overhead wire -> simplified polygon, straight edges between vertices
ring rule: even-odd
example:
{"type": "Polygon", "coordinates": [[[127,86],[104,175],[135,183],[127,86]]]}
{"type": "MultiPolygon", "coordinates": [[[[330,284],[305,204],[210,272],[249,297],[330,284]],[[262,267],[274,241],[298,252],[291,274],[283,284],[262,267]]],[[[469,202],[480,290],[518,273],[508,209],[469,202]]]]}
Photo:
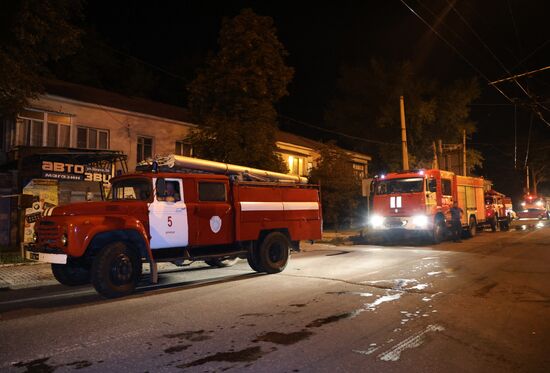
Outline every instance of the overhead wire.
{"type": "MultiPolygon", "coordinates": [[[[406,7],[420,20],[437,36],[450,48],[467,64],[475,71],[484,79],[488,82],[492,81],[483,73],[483,72],[474,65],[453,45],[444,37],[428,22],[417,12],[404,0],[399,1],[406,7]]],[[[496,86],[492,85],[498,92],[510,102],[512,103],[515,101],[507,95],[503,90],[496,86]]]]}
{"type": "Polygon", "coordinates": [[[342,132],[332,130],[302,121],[280,114],[279,113],[279,117],[286,120],[309,127],[314,128],[320,131],[333,134],[355,140],[383,145],[400,146],[399,143],[388,142],[377,140],[369,139],[352,135],[347,134],[342,132]]]}

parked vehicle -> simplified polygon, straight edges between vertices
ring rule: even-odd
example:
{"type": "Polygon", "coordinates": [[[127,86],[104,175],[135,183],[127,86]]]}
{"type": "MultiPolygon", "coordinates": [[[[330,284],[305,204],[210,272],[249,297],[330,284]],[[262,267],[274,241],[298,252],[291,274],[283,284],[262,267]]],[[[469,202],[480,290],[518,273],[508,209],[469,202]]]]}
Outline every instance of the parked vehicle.
{"type": "Polygon", "coordinates": [[[53,274],[60,283],[67,285],[79,285],[91,282],[97,291],[107,297],[118,297],[132,293],[141,275],[143,262],[150,262],[153,283],[157,283],[156,263],[160,261],[177,262],[203,260],[212,265],[223,265],[224,261],[246,257],[251,268],[257,272],[278,273],[286,267],[291,249],[299,251],[299,240],[320,240],[322,220],[318,186],[307,184],[306,178],[179,156],[172,156],[139,167],[141,172],[115,177],[111,181],[112,186],[109,201],[78,203],[53,208],[48,216],[42,217],[36,225],[35,243],[27,249],[27,258],[52,263],[53,274]]]}
{"type": "Polygon", "coordinates": [[[485,193],[485,208],[486,222],[490,227],[493,232],[499,229],[504,230],[508,230],[512,219],[511,215],[508,210],[505,203],[509,200],[511,206],[511,200],[509,199],[507,200],[505,195],[496,191],[491,189],[485,193]]]}
{"type": "Polygon", "coordinates": [[[433,169],[396,172],[375,177],[373,181],[372,194],[373,206],[369,224],[369,231],[371,235],[384,237],[391,240],[398,232],[417,233],[430,238],[435,244],[446,238],[450,220],[450,209],[454,201],[458,201],[458,206],[463,210],[462,219],[462,227],[469,236],[474,236],[479,226],[486,223],[484,196],[483,186],[484,182],[483,178],[462,176],[446,171],[433,169]]]}
{"type": "Polygon", "coordinates": [[[540,195],[526,194],[521,204],[521,208],[517,213],[519,220],[531,220],[536,219],[540,220],[545,219],[550,219],[550,199],[540,195]]]}

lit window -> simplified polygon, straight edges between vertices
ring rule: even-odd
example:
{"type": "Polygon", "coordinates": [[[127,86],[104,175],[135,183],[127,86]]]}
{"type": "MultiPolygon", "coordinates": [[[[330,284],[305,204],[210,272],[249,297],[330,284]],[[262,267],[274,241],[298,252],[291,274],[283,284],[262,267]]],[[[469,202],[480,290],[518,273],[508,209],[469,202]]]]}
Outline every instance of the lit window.
{"type": "Polygon", "coordinates": [[[191,157],[193,154],[193,150],[192,145],[184,141],[176,141],[175,146],[175,154],[178,155],[191,157]]]}

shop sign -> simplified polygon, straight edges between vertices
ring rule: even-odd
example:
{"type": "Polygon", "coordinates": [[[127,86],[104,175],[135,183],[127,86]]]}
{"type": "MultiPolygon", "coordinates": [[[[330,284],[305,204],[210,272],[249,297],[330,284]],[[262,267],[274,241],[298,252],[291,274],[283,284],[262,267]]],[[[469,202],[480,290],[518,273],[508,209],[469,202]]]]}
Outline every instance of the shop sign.
{"type": "Polygon", "coordinates": [[[110,167],[105,168],[88,165],[69,163],[46,161],[42,161],[41,170],[42,168],[42,177],[48,179],[83,181],[100,182],[107,183],[112,176],[112,172],[110,167]]]}

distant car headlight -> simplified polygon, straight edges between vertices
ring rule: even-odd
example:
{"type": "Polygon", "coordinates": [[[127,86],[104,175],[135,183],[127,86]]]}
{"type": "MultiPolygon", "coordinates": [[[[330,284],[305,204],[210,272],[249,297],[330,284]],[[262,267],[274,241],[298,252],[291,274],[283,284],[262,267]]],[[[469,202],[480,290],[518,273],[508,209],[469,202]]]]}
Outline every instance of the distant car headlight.
{"type": "Polygon", "coordinates": [[[383,216],[377,215],[375,214],[370,217],[370,225],[374,228],[378,228],[383,226],[385,219],[383,216]]]}
{"type": "Polygon", "coordinates": [[[543,202],[541,201],[537,201],[536,204],[537,207],[542,207],[543,206],[543,202]]]}
{"type": "Polygon", "coordinates": [[[522,201],[521,206],[525,206],[526,204],[527,203],[523,202],[522,201]]]}
{"type": "Polygon", "coordinates": [[[428,224],[428,217],[425,215],[415,215],[417,216],[413,216],[412,221],[414,225],[421,228],[425,228],[428,224]]]}
{"type": "Polygon", "coordinates": [[[63,234],[60,239],[63,246],[66,246],[68,242],[68,238],[66,234],[63,234]]]}
{"type": "Polygon", "coordinates": [[[35,232],[34,231],[32,238],[33,243],[36,243],[38,240],[38,234],[35,232]]]}

